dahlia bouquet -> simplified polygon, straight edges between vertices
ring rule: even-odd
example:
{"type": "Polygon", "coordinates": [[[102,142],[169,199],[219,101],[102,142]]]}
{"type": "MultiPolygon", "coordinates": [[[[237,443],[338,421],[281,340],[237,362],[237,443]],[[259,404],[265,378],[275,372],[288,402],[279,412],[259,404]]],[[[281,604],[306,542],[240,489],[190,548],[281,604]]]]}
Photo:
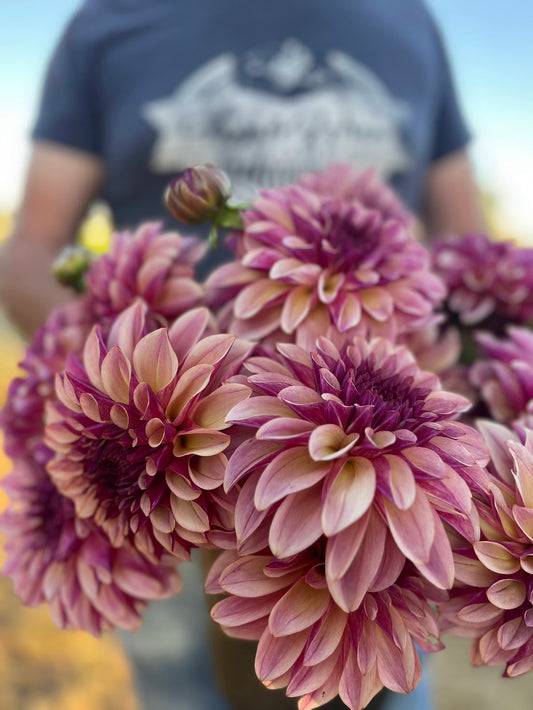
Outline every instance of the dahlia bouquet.
{"type": "Polygon", "coordinates": [[[422,245],[416,238],[413,218],[378,177],[337,164],[321,173],[304,175],[297,184],[264,191],[249,205],[231,206],[228,177],[213,166],[196,166],[171,183],[165,196],[170,212],[186,224],[210,220],[212,242],[218,227],[230,227],[226,241],[235,256],[200,282],[194,272],[208,247],[201,241],[145,223],[134,233],[115,233],[108,253],[91,261],[71,255],[57,266],[58,276],[82,292],[71,304],[54,312],[29,346],[1,417],[13,472],[2,482],[12,501],[0,519],[8,553],[4,570],[25,605],[47,604],[59,627],[83,629],[95,635],[117,627],[135,630],[149,601],[180,593],[179,571],[195,547],[219,552],[206,578],[206,592],[223,595],[211,614],[229,636],[257,641],[255,671],[264,684],[298,698],[300,710],[319,707],[338,695],[351,710],[363,709],[382,687],[404,694],[416,688],[422,674],[418,650],[439,651],[442,631],[472,638],[473,663],[505,666],[505,675],[515,676],[533,669],[533,332],[533,251],[477,235],[422,245]]]}

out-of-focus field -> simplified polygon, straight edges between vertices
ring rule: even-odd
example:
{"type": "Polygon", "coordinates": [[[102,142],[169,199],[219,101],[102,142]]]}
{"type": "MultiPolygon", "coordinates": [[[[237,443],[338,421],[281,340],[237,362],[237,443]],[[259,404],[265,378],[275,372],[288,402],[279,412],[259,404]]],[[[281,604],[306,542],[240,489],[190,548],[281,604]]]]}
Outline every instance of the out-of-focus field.
{"type": "MultiPolygon", "coordinates": [[[[138,710],[132,687],[131,671],[115,638],[109,635],[97,640],[82,632],[63,632],[55,628],[45,608],[30,609],[22,607],[12,591],[10,579],[0,577],[0,710],[138,710]]],[[[0,406],[3,406],[9,381],[17,374],[17,364],[23,352],[23,343],[4,318],[0,317],[0,406]]],[[[108,227],[99,215],[85,230],[85,237],[95,246],[105,243],[108,227]]],[[[9,472],[10,462],[0,449],[0,478],[9,472]]],[[[0,239],[8,232],[10,221],[8,217],[0,215],[0,239]]],[[[6,497],[0,489],[0,509],[6,505],[6,497]]],[[[3,564],[4,555],[0,548],[0,564],[3,564]]]]}

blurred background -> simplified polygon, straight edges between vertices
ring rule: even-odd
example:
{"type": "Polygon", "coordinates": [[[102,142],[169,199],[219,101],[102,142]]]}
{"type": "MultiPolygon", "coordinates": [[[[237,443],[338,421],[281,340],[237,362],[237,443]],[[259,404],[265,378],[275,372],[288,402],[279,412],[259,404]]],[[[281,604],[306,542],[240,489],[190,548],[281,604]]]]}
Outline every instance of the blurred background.
{"type": "MultiPolygon", "coordinates": [[[[533,247],[533,211],[530,186],[533,169],[533,92],[529,78],[533,65],[531,30],[533,23],[533,4],[522,0],[427,0],[439,23],[446,40],[463,108],[474,136],[471,152],[491,231],[499,237],[512,237],[533,247]]],[[[84,634],[55,631],[46,611],[22,609],[11,593],[9,581],[0,577],[0,710],[136,710],[130,670],[113,636],[97,641],[84,634]]],[[[0,116],[0,240],[7,235],[20,198],[29,152],[29,135],[39,94],[44,65],[64,24],[77,5],[79,0],[54,0],[50,3],[39,3],[34,0],[19,0],[4,4],[0,12],[0,94],[2,101],[0,116]]],[[[498,669],[470,669],[466,644],[450,640],[447,651],[432,659],[438,710],[467,707],[471,710],[500,708],[503,702],[517,710],[531,708],[533,679],[507,681],[498,678],[498,669]]],[[[0,406],[23,349],[22,342],[0,315],[0,406]]],[[[97,250],[105,248],[111,227],[105,210],[96,209],[82,227],[82,239],[97,250]]],[[[9,471],[9,461],[0,455],[0,476],[9,471]]]]}

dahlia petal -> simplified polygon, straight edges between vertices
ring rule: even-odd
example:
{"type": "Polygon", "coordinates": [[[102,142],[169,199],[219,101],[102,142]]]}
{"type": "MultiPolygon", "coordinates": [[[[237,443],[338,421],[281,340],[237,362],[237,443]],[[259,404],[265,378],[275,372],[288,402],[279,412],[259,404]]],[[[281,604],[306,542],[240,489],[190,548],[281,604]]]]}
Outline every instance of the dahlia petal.
{"type": "Polygon", "coordinates": [[[523,503],[526,508],[533,509],[533,454],[524,445],[510,441],[507,446],[512,455],[515,466],[514,469],[514,475],[523,503]]]}
{"type": "Polygon", "coordinates": [[[472,558],[458,553],[454,553],[455,576],[457,581],[467,585],[482,588],[486,588],[492,584],[498,578],[496,574],[488,569],[476,558],[472,558]]]}
{"type": "Polygon", "coordinates": [[[303,579],[293,585],[273,607],[269,619],[269,628],[273,636],[287,636],[309,628],[326,612],[330,603],[330,595],[328,589],[314,589],[308,586],[303,579]]]}
{"type": "Polygon", "coordinates": [[[533,542],[533,511],[531,508],[527,508],[515,505],[512,510],[513,517],[516,522],[526,537],[533,542]]]}
{"type": "Polygon", "coordinates": [[[287,417],[279,417],[271,420],[261,425],[256,434],[257,439],[270,440],[282,440],[296,439],[300,437],[304,437],[316,428],[314,423],[305,420],[287,417]]]}
{"type": "Polygon", "coordinates": [[[113,568],[113,578],[117,586],[126,593],[138,598],[153,599],[157,599],[163,596],[168,596],[179,591],[181,584],[179,577],[174,577],[171,584],[168,589],[165,589],[164,583],[154,575],[153,568],[147,565],[144,567],[130,559],[128,559],[128,555],[119,549],[115,558],[115,562],[113,568]]]}
{"type": "Polygon", "coordinates": [[[314,543],[322,533],[320,517],[320,507],[321,493],[320,486],[316,486],[307,490],[289,495],[280,505],[273,517],[269,534],[269,544],[274,555],[279,558],[284,558],[302,551],[314,543]]]}
{"type": "Polygon", "coordinates": [[[193,456],[189,461],[189,475],[194,484],[203,490],[212,490],[217,488],[222,485],[224,478],[227,465],[227,458],[221,453],[206,458],[197,456],[193,456]]]}
{"type": "Polygon", "coordinates": [[[226,449],[230,442],[230,437],[222,432],[206,429],[197,428],[189,431],[178,433],[173,440],[173,454],[177,457],[190,455],[201,456],[213,456],[219,454],[226,449]]]}
{"type": "Polygon", "coordinates": [[[155,393],[159,392],[173,380],[178,370],[178,359],[171,345],[167,329],[161,328],[143,337],[136,345],[133,352],[133,364],[139,381],[148,383],[155,393]]]}
{"type": "Polygon", "coordinates": [[[145,325],[146,315],[148,308],[145,302],[137,298],[132,305],[127,308],[114,320],[109,333],[107,341],[109,347],[118,346],[125,356],[131,361],[135,345],[141,339],[145,325]]]}
{"type": "Polygon", "coordinates": [[[397,283],[392,283],[388,286],[388,290],[394,300],[395,307],[407,314],[417,316],[424,316],[428,311],[428,301],[424,298],[415,290],[406,286],[401,285],[397,283]]]}
{"type": "Polygon", "coordinates": [[[359,710],[365,707],[371,699],[383,685],[376,677],[375,671],[364,675],[358,665],[356,653],[351,647],[345,661],[343,671],[339,685],[339,695],[345,705],[354,710],[359,710]]]}
{"type": "Polygon", "coordinates": [[[250,538],[261,524],[269,511],[261,511],[257,510],[254,504],[254,496],[258,478],[261,474],[257,473],[250,476],[243,485],[239,494],[235,508],[235,528],[239,549],[241,554],[251,554],[249,550],[245,553],[243,551],[243,542],[250,538]]]}
{"type": "Polygon", "coordinates": [[[376,473],[371,461],[363,457],[353,457],[348,459],[334,480],[325,497],[321,518],[323,531],[326,536],[330,537],[340,532],[362,517],[373,502],[376,489],[376,473]]]}
{"type": "Polygon", "coordinates": [[[378,639],[377,668],[379,677],[386,687],[396,692],[409,693],[417,686],[421,676],[421,664],[413,643],[409,641],[401,651],[378,627],[378,639]]]}
{"type": "Polygon", "coordinates": [[[363,309],[376,320],[382,322],[390,318],[394,309],[394,301],[387,289],[380,287],[372,287],[359,291],[359,297],[363,309]]]}
{"type": "Polygon", "coordinates": [[[431,439],[431,446],[436,447],[445,454],[446,454],[457,462],[468,466],[476,463],[475,459],[467,448],[457,441],[440,436],[436,436],[431,439]]]}
{"type": "Polygon", "coordinates": [[[197,405],[194,412],[194,420],[198,426],[207,429],[212,429],[221,430],[231,425],[225,421],[228,413],[235,405],[249,397],[251,393],[251,389],[245,385],[238,383],[227,383],[222,385],[215,391],[203,398],[197,405]]]}
{"type": "Polygon", "coordinates": [[[502,574],[513,574],[519,571],[520,567],[520,561],[514,556],[500,543],[491,541],[481,541],[474,544],[474,549],[477,556],[480,560],[489,570],[502,574]]]}
{"type": "MultiPolygon", "coordinates": [[[[165,482],[169,489],[179,498],[185,500],[196,500],[201,494],[201,492],[194,488],[184,475],[170,469],[167,469],[165,473],[165,482]]],[[[205,459],[198,459],[198,461],[205,461],[205,459]]]]}
{"type": "Polygon", "coordinates": [[[434,525],[435,533],[432,546],[431,545],[429,560],[425,563],[420,563],[416,565],[418,570],[434,585],[438,588],[443,589],[450,589],[454,581],[454,560],[449,540],[441,521],[435,511],[434,514],[434,525]]]}
{"type": "Polygon", "coordinates": [[[290,494],[310,488],[321,480],[328,472],[330,467],[328,463],[316,462],[309,457],[306,447],[296,447],[280,452],[266,467],[257,484],[254,501],[257,510],[265,510],[274,503],[290,494]]]}
{"type": "Polygon", "coordinates": [[[257,676],[261,682],[267,681],[271,678],[276,678],[286,672],[293,666],[304,647],[307,639],[307,631],[302,631],[289,637],[276,637],[272,635],[269,629],[265,629],[258,644],[255,661],[255,671],[257,676]]]}
{"type": "Polygon", "coordinates": [[[533,630],[526,625],[521,617],[517,617],[506,622],[499,627],[497,634],[497,640],[502,649],[507,650],[513,650],[521,647],[528,642],[533,635],[533,630]]]}
{"type": "Polygon", "coordinates": [[[234,312],[236,317],[242,319],[247,319],[254,316],[267,306],[274,303],[290,290],[290,285],[282,282],[274,281],[267,278],[257,280],[246,286],[242,289],[235,300],[234,307],[234,312]]]}
{"type": "Polygon", "coordinates": [[[214,369],[212,365],[203,364],[194,366],[194,367],[184,372],[178,380],[166,409],[167,416],[174,425],[179,424],[185,415],[187,407],[192,400],[207,387],[211,379],[214,369]]]}
{"type": "Polygon", "coordinates": [[[189,531],[203,533],[209,530],[209,517],[202,507],[194,501],[183,500],[172,494],[170,496],[170,504],[175,521],[182,527],[189,531]]]}
{"type": "Polygon", "coordinates": [[[526,589],[525,585],[522,581],[511,579],[502,579],[493,583],[487,591],[487,597],[492,604],[500,609],[515,609],[521,605],[525,600],[526,596],[526,589]]]}
{"type": "Polygon", "coordinates": [[[149,513],[150,523],[159,531],[163,533],[172,533],[175,527],[175,519],[172,512],[167,508],[160,506],[158,506],[149,513]]]}
{"type": "Polygon", "coordinates": [[[505,676],[510,678],[517,677],[526,673],[533,670],[533,653],[528,654],[530,655],[524,657],[517,661],[508,664],[505,672],[505,676]]]}
{"type": "Polygon", "coordinates": [[[399,510],[389,499],[383,498],[385,514],[395,542],[406,557],[416,564],[426,564],[430,558],[430,552],[435,533],[435,528],[433,512],[423,491],[417,489],[414,503],[408,510],[399,510]]]}
{"type": "Polygon", "coordinates": [[[256,555],[239,558],[224,569],[219,577],[219,583],[224,591],[241,597],[261,597],[281,590],[301,576],[301,571],[297,570],[279,577],[265,576],[264,567],[270,562],[271,557],[256,555]]]}
{"type": "Polygon", "coordinates": [[[226,357],[236,340],[234,335],[222,333],[206,336],[193,345],[182,364],[183,370],[189,370],[199,365],[210,365],[215,366],[226,357]]]}
{"type": "Polygon", "coordinates": [[[230,458],[227,466],[224,483],[224,490],[227,492],[243,477],[258,467],[267,463],[280,449],[280,444],[275,441],[260,441],[254,438],[244,441],[234,452],[230,458]]]}
{"type": "Polygon", "coordinates": [[[201,337],[205,330],[209,321],[210,314],[207,308],[202,307],[191,310],[178,317],[171,326],[168,333],[170,342],[173,350],[178,358],[178,362],[182,363],[188,353],[194,345],[201,337]]]}
{"type": "Polygon", "coordinates": [[[341,292],[330,306],[333,320],[340,333],[344,333],[350,329],[358,325],[361,319],[361,303],[359,299],[355,294],[347,292],[341,292]]]}
{"type": "Polygon", "coordinates": [[[326,574],[328,579],[341,579],[348,569],[357,553],[365,535],[370,516],[367,512],[357,522],[351,525],[327,540],[325,560],[326,562],[326,574]]]}
{"type": "Polygon", "coordinates": [[[104,355],[102,344],[96,326],[94,326],[86,341],[83,354],[83,360],[85,369],[90,382],[94,387],[101,391],[103,390],[100,365],[104,355]]]}
{"type": "Polygon", "coordinates": [[[298,710],[312,710],[325,704],[332,700],[338,695],[340,679],[342,674],[342,659],[339,655],[336,666],[330,674],[328,679],[314,691],[300,698],[298,702],[298,710]]]}
{"type": "Polygon", "coordinates": [[[497,623],[502,618],[503,614],[502,610],[489,603],[479,603],[475,604],[470,604],[460,609],[456,616],[462,621],[474,625],[491,625],[497,623]]]}
{"type": "Polygon", "coordinates": [[[240,423],[249,426],[259,427],[267,421],[281,417],[286,417],[295,418],[294,412],[282,402],[276,398],[268,396],[256,396],[238,403],[227,413],[227,421],[234,423],[240,423]]]}
{"type": "Polygon", "coordinates": [[[375,513],[370,516],[369,523],[364,537],[358,551],[346,573],[339,579],[327,578],[329,588],[332,596],[336,603],[346,612],[356,611],[361,604],[382,564],[387,534],[385,526],[375,513]]]}
{"type": "Polygon", "coordinates": [[[347,435],[342,428],[334,424],[324,424],[315,428],[312,432],[309,438],[309,454],[314,461],[329,461],[343,457],[352,447],[358,441],[359,435],[355,433],[347,435]]]}
{"type": "Polygon", "coordinates": [[[229,597],[216,603],[211,610],[211,616],[216,622],[225,627],[238,626],[263,618],[269,614],[274,604],[280,598],[280,593],[276,592],[259,597],[246,598],[234,596],[229,597]]]}
{"type": "Polygon", "coordinates": [[[288,294],[283,306],[280,323],[281,329],[286,333],[292,333],[304,320],[307,316],[311,308],[313,299],[313,290],[307,286],[298,286],[291,289],[288,294]]]}
{"type": "Polygon", "coordinates": [[[415,500],[417,487],[411,467],[399,456],[391,455],[385,455],[384,458],[388,465],[388,479],[393,501],[398,508],[402,510],[406,510],[412,506],[415,500]]]}
{"type": "Polygon", "coordinates": [[[348,619],[348,615],[336,605],[332,604],[330,609],[310,632],[303,659],[304,664],[311,666],[317,665],[332,655],[339,645],[341,641],[348,619]]]}

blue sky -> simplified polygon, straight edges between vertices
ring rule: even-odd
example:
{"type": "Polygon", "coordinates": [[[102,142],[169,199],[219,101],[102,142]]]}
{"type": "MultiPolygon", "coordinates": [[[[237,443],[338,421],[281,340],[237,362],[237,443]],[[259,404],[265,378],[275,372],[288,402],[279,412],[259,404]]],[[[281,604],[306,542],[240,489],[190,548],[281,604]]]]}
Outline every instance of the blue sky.
{"type": "MultiPolygon", "coordinates": [[[[533,210],[529,187],[533,170],[533,89],[531,78],[533,67],[533,46],[531,40],[533,21],[533,2],[521,0],[427,0],[441,26],[448,47],[465,113],[475,136],[472,152],[480,184],[500,197],[510,230],[533,241],[533,210]]],[[[78,4],[79,0],[55,0],[41,4],[33,0],[16,0],[5,4],[0,11],[0,93],[3,105],[0,114],[0,208],[12,207],[19,199],[28,152],[27,136],[35,109],[44,64],[65,21],[78,4]]]]}

